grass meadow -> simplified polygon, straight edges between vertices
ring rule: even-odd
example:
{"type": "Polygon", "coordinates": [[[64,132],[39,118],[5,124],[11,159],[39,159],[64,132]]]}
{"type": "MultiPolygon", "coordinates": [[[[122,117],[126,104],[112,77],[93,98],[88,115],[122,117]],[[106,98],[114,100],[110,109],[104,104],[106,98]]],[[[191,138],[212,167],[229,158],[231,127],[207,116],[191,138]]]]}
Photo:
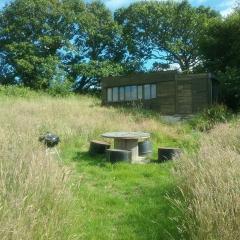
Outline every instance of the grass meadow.
{"type": "Polygon", "coordinates": [[[112,239],[116,240],[137,239],[237,239],[239,218],[239,207],[237,201],[239,197],[239,126],[237,121],[230,126],[222,124],[210,133],[204,134],[192,130],[188,123],[167,123],[158,114],[137,109],[133,111],[102,107],[99,99],[87,96],[75,96],[64,98],[55,98],[41,95],[37,96],[23,97],[0,96],[0,239],[6,240],[11,239],[27,240],[34,239],[112,239]],[[105,161],[104,156],[92,157],[88,154],[89,140],[94,139],[102,139],[98,136],[105,131],[150,131],[154,145],[153,162],[147,165],[111,164],[105,161]],[[155,163],[158,146],[172,146],[181,148],[185,151],[181,160],[159,164],[155,163]],[[56,152],[48,151],[38,141],[38,136],[47,131],[54,132],[60,136],[61,142],[56,152]]]}
{"type": "Polygon", "coordinates": [[[218,126],[209,133],[203,136],[200,141],[199,151],[192,155],[185,155],[175,164],[177,181],[182,193],[182,202],[175,201],[176,206],[184,212],[181,229],[188,234],[189,239],[203,240],[206,239],[212,240],[216,239],[223,240],[233,239],[238,240],[240,235],[240,230],[239,226],[240,222],[240,146],[240,121],[236,120],[230,124],[222,124],[218,126]]]}

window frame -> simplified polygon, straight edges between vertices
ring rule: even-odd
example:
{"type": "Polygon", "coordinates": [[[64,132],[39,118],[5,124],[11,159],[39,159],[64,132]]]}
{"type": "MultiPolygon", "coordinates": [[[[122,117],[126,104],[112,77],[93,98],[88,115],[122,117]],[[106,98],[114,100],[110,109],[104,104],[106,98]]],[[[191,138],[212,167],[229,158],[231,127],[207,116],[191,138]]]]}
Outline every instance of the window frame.
{"type": "Polygon", "coordinates": [[[151,98],[151,84],[146,84],[142,85],[144,86],[144,100],[150,100],[151,98]],[[148,98],[147,96],[147,92],[149,93],[148,98]],[[145,91],[147,90],[149,91],[145,91]],[[147,88],[148,86],[148,89],[147,88]]]}
{"type": "Polygon", "coordinates": [[[119,102],[119,87],[113,87],[112,90],[112,102],[119,102]],[[116,95],[113,94],[117,93],[116,94],[116,95]]]}
{"type": "Polygon", "coordinates": [[[113,99],[112,88],[107,88],[107,102],[113,102],[113,99]],[[111,100],[108,98],[111,97],[111,100]]]}
{"type": "Polygon", "coordinates": [[[121,102],[125,101],[125,87],[124,86],[120,86],[119,89],[119,102],[121,102]],[[123,92],[120,91],[123,90],[123,92]]]}
{"type": "Polygon", "coordinates": [[[157,98],[157,84],[153,83],[152,83],[150,87],[151,95],[151,99],[153,99],[157,98]],[[154,97],[153,94],[153,85],[155,90],[154,93],[154,97]]]}
{"type": "Polygon", "coordinates": [[[142,100],[143,98],[143,85],[137,85],[137,100],[142,100]],[[141,89],[141,97],[139,94],[139,89],[141,89]]]}

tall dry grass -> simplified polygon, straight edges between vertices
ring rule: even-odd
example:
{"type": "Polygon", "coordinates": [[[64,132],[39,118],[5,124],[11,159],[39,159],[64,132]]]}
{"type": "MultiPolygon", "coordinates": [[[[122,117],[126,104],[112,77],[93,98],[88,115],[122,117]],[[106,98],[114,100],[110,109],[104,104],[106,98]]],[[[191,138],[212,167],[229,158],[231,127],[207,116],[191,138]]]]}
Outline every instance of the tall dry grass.
{"type": "Polygon", "coordinates": [[[28,115],[38,110],[31,103],[28,109],[21,108],[21,104],[10,101],[5,103],[1,101],[0,114],[0,239],[4,240],[17,239],[23,240],[34,239],[62,239],[61,237],[65,232],[65,226],[68,214],[66,206],[71,199],[71,194],[67,188],[65,183],[68,170],[63,168],[55,159],[54,155],[47,152],[37,141],[38,129],[38,125],[41,120],[36,118],[32,118],[28,115]]]}
{"type": "Polygon", "coordinates": [[[240,238],[240,123],[236,123],[231,125],[220,125],[213,130],[208,134],[202,138],[201,142],[200,151],[193,156],[184,156],[176,165],[176,173],[181,182],[180,188],[183,194],[183,203],[176,202],[177,207],[183,210],[183,223],[181,231],[188,234],[189,239],[206,240],[236,240],[240,238]]]}
{"type": "Polygon", "coordinates": [[[157,132],[175,139],[179,139],[183,134],[178,127],[170,127],[156,120],[149,118],[136,117],[125,112],[120,112],[116,109],[100,107],[100,101],[96,99],[82,96],[63,99],[59,99],[42,96],[25,99],[13,97],[0,97],[0,240],[16,239],[21,240],[44,239],[76,239],[77,237],[68,232],[72,225],[76,225],[74,214],[70,213],[74,200],[66,180],[69,170],[64,168],[59,160],[57,155],[47,154],[45,149],[38,141],[38,136],[46,131],[50,131],[59,135],[63,143],[69,139],[76,136],[81,139],[81,143],[87,146],[89,140],[98,136],[105,131],[124,130],[129,130],[157,132]]]}

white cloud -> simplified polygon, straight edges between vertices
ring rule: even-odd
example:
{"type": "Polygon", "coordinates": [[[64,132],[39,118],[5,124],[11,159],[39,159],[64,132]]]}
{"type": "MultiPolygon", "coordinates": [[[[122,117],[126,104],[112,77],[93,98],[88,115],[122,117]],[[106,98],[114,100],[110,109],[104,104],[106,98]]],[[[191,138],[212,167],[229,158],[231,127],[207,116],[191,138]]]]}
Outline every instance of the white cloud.
{"type": "Polygon", "coordinates": [[[224,0],[226,1],[222,1],[219,5],[219,8],[227,8],[232,7],[236,4],[236,0],[224,0]]]}
{"type": "Polygon", "coordinates": [[[220,11],[220,14],[224,17],[225,17],[232,13],[234,9],[231,7],[229,8],[228,8],[224,10],[220,11]]]}
{"type": "Polygon", "coordinates": [[[195,2],[198,4],[203,4],[207,2],[207,0],[196,0],[195,2]]]}
{"type": "Polygon", "coordinates": [[[236,0],[226,0],[220,4],[219,5],[219,9],[221,9],[220,12],[223,17],[225,17],[233,12],[234,8],[236,4],[236,0]]]}
{"type": "MultiPolygon", "coordinates": [[[[143,1],[141,0],[104,0],[105,3],[107,7],[114,11],[116,9],[121,7],[125,7],[129,5],[134,2],[143,1]]],[[[156,0],[159,1],[166,1],[164,0],[156,0]]],[[[204,0],[197,0],[200,1],[206,1],[204,0]]],[[[182,1],[180,0],[174,0],[177,1],[182,1]]],[[[150,0],[145,0],[148,1],[152,1],[150,0]]]]}
{"type": "Polygon", "coordinates": [[[128,0],[106,0],[105,3],[108,8],[112,10],[114,10],[121,7],[129,5],[132,1],[128,0]]]}
{"type": "Polygon", "coordinates": [[[10,3],[10,0],[0,0],[0,8],[4,7],[7,3],[10,3]]]}

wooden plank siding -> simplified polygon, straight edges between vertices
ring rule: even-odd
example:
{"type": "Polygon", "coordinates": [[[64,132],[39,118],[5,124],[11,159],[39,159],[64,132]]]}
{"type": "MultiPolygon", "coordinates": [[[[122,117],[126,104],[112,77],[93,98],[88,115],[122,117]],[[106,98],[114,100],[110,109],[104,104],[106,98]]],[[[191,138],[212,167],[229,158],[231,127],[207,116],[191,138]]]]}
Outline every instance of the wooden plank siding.
{"type": "MultiPolygon", "coordinates": [[[[102,81],[102,100],[103,104],[110,105],[128,104],[128,101],[120,102],[107,102],[107,88],[130,86],[135,86],[149,84],[156,84],[156,98],[148,99],[149,100],[143,99],[140,101],[144,108],[151,109],[155,110],[163,114],[171,115],[178,114],[182,115],[195,113],[209,106],[212,102],[212,84],[211,75],[206,73],[200,74],[182,74],[175,71],[168,71],[164,72],[144,73],[140,73],[132,74],[127,76],[113,77],[104,78],[102,81]]],[[[138,100],[134,100],[137,102],[138,100]]]]}

